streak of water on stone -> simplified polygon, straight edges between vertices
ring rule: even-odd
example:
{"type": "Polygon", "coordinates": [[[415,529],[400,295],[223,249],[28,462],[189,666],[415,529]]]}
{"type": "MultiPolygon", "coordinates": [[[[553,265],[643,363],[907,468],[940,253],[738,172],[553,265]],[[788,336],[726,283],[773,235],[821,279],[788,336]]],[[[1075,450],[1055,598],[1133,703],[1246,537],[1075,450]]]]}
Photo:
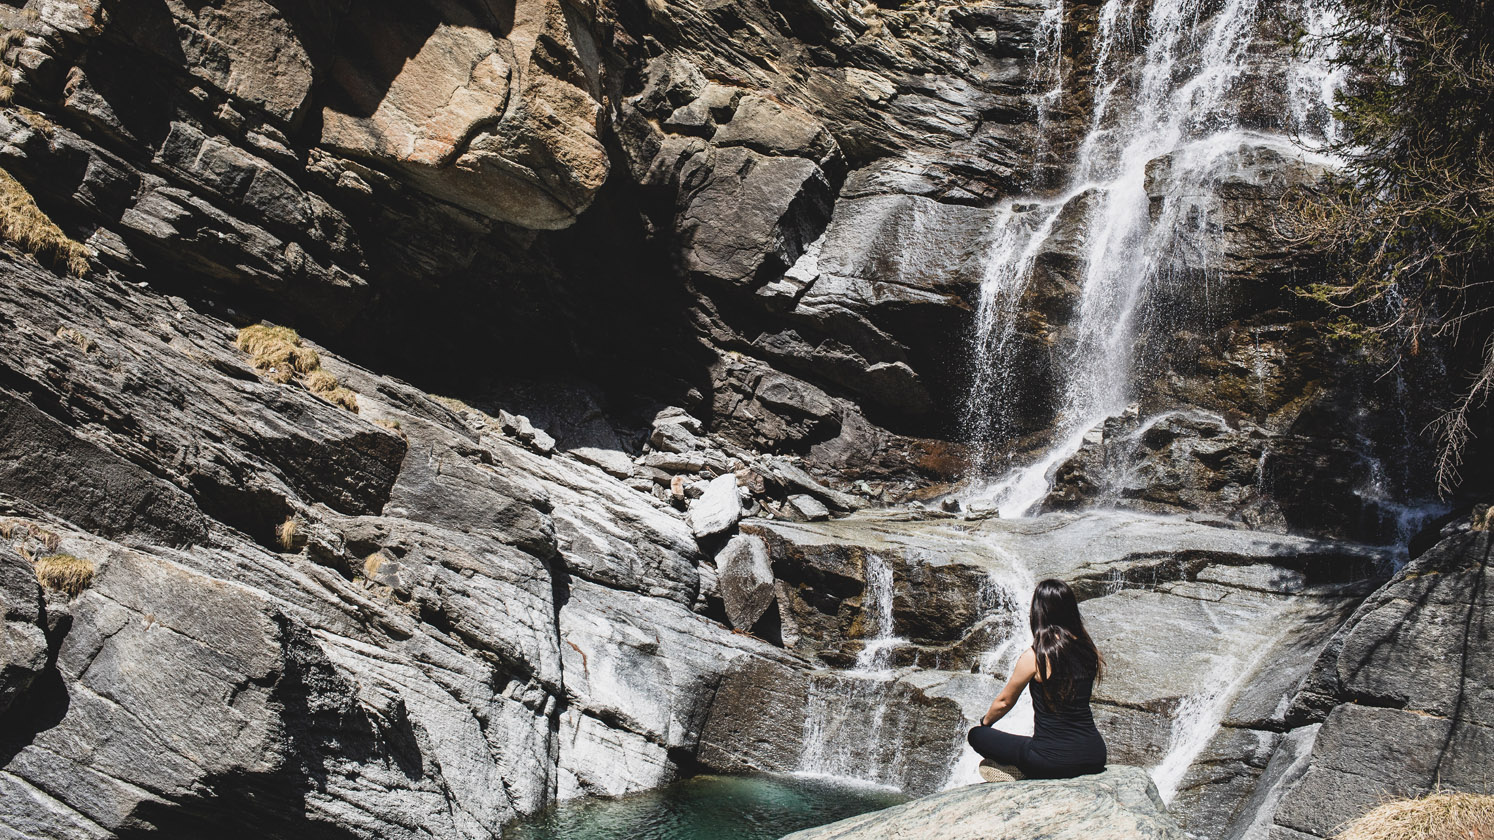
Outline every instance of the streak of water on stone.
{"type": "Polygon", "coordinates": [[[884,556],[874,553],[866,555],[864,570],[863,614],[871,619],[875,629],[858,654],[856,666],[848,671],[816,674],[811,680],[805,745],[795,774],[813,777],[856,780],[898,787],[906,765],[901,736],[906,730],[903,718],[911,712],[891,704],[891,687],[896,674],[891,667],[892,653],[904,640],[896,636],[893,609],[895,591],[892,565],[884,556]]]}
{"type": "MultiPolygon", "coordinates": [[[[1245,647],[1231,650],[1219,657],[1199,690],[1182,700],[1174,715],[1167,752],[1151,773],[1163,802],[1169,805],[1178,793],[1189,769],[1213,738],[1240,691],[1254,679],[1268,656],[1292,630],[1291,622],[1281,622],[1282,630],[1271,636],[1245,641],[1245,647]]],[[[1270,626],[1273,617],[1261,616],[1258,620],[1261,626],[1270,626]]],[[[1277,612],[1288,609],[1283,604],[1277,612]]]]}
{"type": "MultiPolygon", "coordinates": [[[[1260,0],[1228,0],[1206,18],[1202,0],[1160,0],[1149,5],[1127,0],[1105,0],[1097,22],[1091,122],[1077,149],[1068,187],[1056,198],[1022,197],[996,210],[972,338],[973,375],[963,417],[980,466],[964,492],[967,505],[995,509],[1006,517],[1024,515],[1045,497],[1054,470],[1077,451],[1090,431],[1133,399],[1138,339],[1146,325],[1167,321],[1163,291],[1202,272],[1206,305],[1218,189],[1227,178],[1238,173],[1239,151],[1246,146],[1267,146],[1281,154],[1321,165],[1332,161],[1306,151],[1283,133],[1249,131],[1240,97],[1230,95],[1252,67],[1249,50],[1260,41],[1260,0]],[[990,472],[1018,434],[1014,413],[1023,399],[1017,335],[1020,301],[1066,207],[1080,215],[1081,285],[1070,338],[1058,351],[1057,375],[1062,379],[1060,400],[1046,450],[997,476],[990,472]],[[1134,61],[1127,48],[1133,32],[1144,32],[1144,48],[1134,61]]],[[[1283,131],[1320,140],[1332,138],[1331,102],[1342,80],[1326,55],[1293,61],[1287,82],[1283,131]]],[[[1333,5],[1325,0],[1302,0],[1292,5],[1313,28],[1333,25],[1333,5]]]]}

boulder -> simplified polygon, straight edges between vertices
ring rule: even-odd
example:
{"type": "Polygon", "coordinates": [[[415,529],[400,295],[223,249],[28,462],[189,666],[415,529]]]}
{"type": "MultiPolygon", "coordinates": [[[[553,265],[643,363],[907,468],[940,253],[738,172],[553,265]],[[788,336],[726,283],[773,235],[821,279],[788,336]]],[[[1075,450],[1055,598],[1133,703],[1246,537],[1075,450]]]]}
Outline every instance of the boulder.
{"type": "Polygon", "coordinates": [[[687,518],[692,532],[698,538],[708,537],[725,532],[735,527],[743,514],[736,475],[732,472],[711,479],[702,495],[690,504],[687,518]]]}
{"type": "Polygon", "coordinates": [[[698,420],[688,415],[670,414],[656,419],[649,437],[649,446],[659,452],[682,453],[704,448],[707,442],[700,440],[701,426],[698,420]]]}
{"type": "Polygon", "coordinates": [[[599,138],[604,115],[593,81],[599,59],[596,39],[581,16],[569,14],[559,0],[526,0],[515,11],[505,37],[500,37],[489,12],[455,3],[405,5],[398,13],[369,14],[346,20],[335,45],[344,49],[329,69],[335,94],[322,112],[322,144],[350,156],[393,167],[420,190],[486,217],[529,228],[552,229],[568,226],[591,202],[609,172],[608,158],[599,138]]]}
{"type": "Polygon", "coordinates": [[[745,631],[752,627],[773,603],[775,592],[775,581],[766,546],[760,538],[741,534],[731,538],[715,558],[717,573],[717,590],[723,601],[728,619],[732,627],[745,631]]]}
{"type": "Polygon", "coordinates": [[[794,264],[827,223],[834,196],[827,178],[816,162],[796,157],[768,156],[742,146],[731,146],[693,157],[684,177],[700,185],[691,191],[677,221],[684,265],[691,272],[720,282],[750,286],[761,277],[779,275],[794,264]]]}
{"type": "Polygon", "coordinates": [[[986,840],[994,837],[1033,840],[1183,840],[1187,836],[1168,814],[1146,772],[1137,767],[1111,766],[1104,773],[1071,779],[978,784],[919,798],[912,802],[787,835],[783,840],[881,840],[899,837],[916,837],[922,840],[986,840]]]}
{"type": "Polygon", "coordinates": [[[1293,837],[1330,837],[1342,825],[1383,802],[1386,797],[1415,797],[1437,789],[1481,793],[1494,791],[1494,769],[1486,757],[1494,753],[1494,629],[1494,536],[1462,520],[1444,530],[1442,540],[1411,563],[1361,605],[1323,653],[1288,712],[1290,722],[1308,726],[1321,722],[1304,772],[1286,791],[1274,816],[1275,831],[1290,830],[1293,837]]]}
{"type": "Polygon", "coordinates": [[[0,720],[15,700],[29,688],[36,677],[47,665],[48,647],[43,628],[42,594],[31,564],[4,545],[0,543],[0,720]]]}
{"type": "Polygon", "coordinates": [[[555,451],[556,445],[555,439],[542,429],[536,428],[528,418],[522,415],[513,415],[501,410],[499,416],[500,426],[504,434],[512,436],[539,454],[547,455],[555,451]]]}
{"type": "Polygon", "coordinates": [[[830,512],[828,508],[812,496],[805,494],[797,494],[788,496],[787,503],[798,516],[807,521],[821,521],[829,518],[830,512]]]}
{"type": "Polygon", "coordinates": [[[653,787],[674,778],[677,754],[694,750],[719,702],[717,687],[729,671],[762,667],[793,672],[790,658],[763,641],[730,630],[675,603],[578,581],[572,588],[570,601],[560,609],[559,626],[569,708],[561,718],[558,795],[561,800],[585,793],[615,795],[653,787]]]}

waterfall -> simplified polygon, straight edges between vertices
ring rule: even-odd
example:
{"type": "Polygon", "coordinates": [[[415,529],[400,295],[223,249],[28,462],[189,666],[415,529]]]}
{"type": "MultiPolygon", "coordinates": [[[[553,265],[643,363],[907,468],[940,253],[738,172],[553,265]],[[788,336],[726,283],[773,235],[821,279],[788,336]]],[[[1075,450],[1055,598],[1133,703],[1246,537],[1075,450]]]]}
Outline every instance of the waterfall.
{"type": "Polygon", "coordinates": [[[892,564],[879,554],[869,552],[864,561],[865,587],[861,612],[874,628],[858,655],[856,665],[849,671],[820,673],[811,679],[804,747],[796,772],[803,775],[878,783],[896,787],[907,759],[901,748],[904,719],[909,712],[890,703],[894,673],[890,666],[892,651],[905,640],[896,636],[893,613],[894,583],[892,564]]]}
{"type": "MultiPolygon", "coordinates": [[[[1032,643],[1029,621],[1029,609],[1036,582],[1025,562],[997,546],[990,545],[989,550],[1001,563],[990,572],[981,600],[989,606],[984,621],[996,623],[1002,630],[994,647],[982,655],[978,666],[980,674],[985,677],[982,691],[965,710],[973,722],[982,715],[1004,685],[1018,658],[1032,643]]],[[[943,786],[947,789],[981,782],[977,769],[982,758],[967,746],[966,730],[962,727],[955,737],[955,760],[943,786]]],[[[1030,691],[1024,691],[1013,708],[995,725],[999,730],[1021,735],[1032,735],[1034,723],[1030,691]]]]}
{"type": "MultiPolygon", "coordinates": [[[[1242,145],[1267,146],[1288,157],[1314,158],[1292,138],[1330,136],[1332,95],[1342,81],[1325,56],[1291,62],[1282,95],[1280,124],[1263,129],[1237,92],[1246,75],[1264,70],[1251,49],[1262,42],[1268,4],[1258,0],[1226,0],[1218,5],[1200,0],[1104,0],[1095,30],[1091,119],[1074,155],[1067,185],[1055,195],[1023,196],[995,208],[972,338],[973,374],[963,419],[980,465],[965,492],[969,504],[997,509],[1004,516],[1021,516],[1046,496],[1052,470],[1078,450],[1091,430],[1131,402],[1142,328],[1201,315],[1167,303],[1167,291],[1180,292],[1203,276],[1205,307],[1209,293],[1210,231],[1221,181],[1233,173],[1242,145]],[[1053,348],[1060,389],[1048,449],[1000,475],[991,475],[992,460],[1015,438],[1014,411],[1022,398],[1018,353],[1019,306],[1043,250],[1054,246],[1061,229],[1075,231],[1079,240],[1078,299],[1066,340],[1053,348]]],[[[1058,35],[1039,34],[1039,154],[1051,147],[1048,113],[1064,93],[1058,35]]],[[[1329,27],[1335,18],[1330,0],[1294,0],[1286,5],[1312,27],[1329,27]]],[[[1063,5],[1053,2],[1042,25],[1062,26],[1063,5]]]]}
{"type": "Polygon", "coordinates": [[[870,554],[865,558],[864,569],[866,590],[863,599],[863,612],[873,617],[875,621],[875,633],[867,640],[858,655],[855,671],[871,673],[886,671],[890,664],[891,653],[897,646],[905,641],[895,635],[893,613],[894,584],[891,564],[880,555],[870,554]],[[864,601],[869,598],[871,602],[869,609],[864,601]]]}

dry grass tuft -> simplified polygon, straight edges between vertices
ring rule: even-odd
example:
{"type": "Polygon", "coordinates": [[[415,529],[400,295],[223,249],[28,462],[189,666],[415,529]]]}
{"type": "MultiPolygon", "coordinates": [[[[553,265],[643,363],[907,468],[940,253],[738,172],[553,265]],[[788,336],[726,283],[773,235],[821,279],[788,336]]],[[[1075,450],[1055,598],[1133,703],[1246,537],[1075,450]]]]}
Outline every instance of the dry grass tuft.
{"type": "Polygon", "coordinates": [[[319,355],[309,347],[304,347],[298,334],[289,328],[264,324],[256,324],[241,329],[235,341],[237,347],[251,356],[251,364],[269,379],[280,384],[289,384],[299,376],[303,378],[302,384],[312,393],[331,403],[357,414],[358,408],[356,394],[348,389],[340,387],[335,376],[322,369],[319,355]]]}
{"type": "Polygon", "coordinates": [[[463,412],[475,412],[475,409],[466,403],[458,399],[450,397],[435,395],[431,395],[432,398],[454,412],[459,414],[463,412]]]}
{"type": "Polygon", "coordinates": [[[92,582],[97,568],[92,561],[69,554],[48,554],[33,561],[33,567],[38,580],[47,589],[64,592],[70,597],[77,598],[92,582]]]}
{"type": "Polygon", "coordinates": [[[317,393],[316,395],[328,402],[341,407],[355,414],[359,412],[359,407],[356,393],[346,388],[338,387],[330,391],[317,393]]]}
{"type": "Polygon", "coordinates": [[[305,383],[308,390],[317,394],[329,393],[337,389],[339,385],[337,378],[325,370],[317,370],[308,374],[305,383]]]}
{"type": "Polygon", "coordinates": [[[7,29],[0,33],[0,105],[10,105],[14,98],[13,75],[15,71],[11,62],[4,59],[10,50],[23,42],[26,34],[23,30],[15,29],[7,29]]]}
{"type": "Polygon", "coordinates": [[[1370,811],[1348,825],[1334,840],[1494,840],[1494,796],[1462,793],[1434,793],[1421,798],[1388,802],[1370,811]]]}
{"type": "Polygon", "coordinates": [[[276,540],[283,550],[288,551],[295,550],[298,538],[300,525],[298,518],[290,515],[276,530],[276,540]]]}
{"type": "Polygon", "coordinates": [[[87,247],[71,239],[41,211],[28,191],[6,171],[0,169],[0,237],[58,271],[82,277],[88,270],[90,251],[87,247]]]}
{"type": "Polygon", "coordinates": [[[1477,531],[1488,531],[1494,523],[1494,505],[1488,504],[1479,504],[1474,507],[1471,519],[1471,529],[1477,531]]]}
{"type": "Polygon", "coordinates": [[[12,542],[12,548],[27,560],[31,560],[36,553],[55,553],[61,542],[60,535],[27,521],[18,519],[0,520],[0,538],[12,542]]]}
{"type": "Polygon", "coordinates": [[[295,330],[285,327],[263,324],[255,324],[239,330],[235,343],[237,347],[255,357],[267,356],[284,345],[299,347],[301,340],[295,330]]]}
{"type": "Polygon", "coordinates": [[[363,566],[363,577],[368,580],[374,580],[385,563],[389,562],[389,558],[383,552],[377,551],[365,558],[363,566]]]}

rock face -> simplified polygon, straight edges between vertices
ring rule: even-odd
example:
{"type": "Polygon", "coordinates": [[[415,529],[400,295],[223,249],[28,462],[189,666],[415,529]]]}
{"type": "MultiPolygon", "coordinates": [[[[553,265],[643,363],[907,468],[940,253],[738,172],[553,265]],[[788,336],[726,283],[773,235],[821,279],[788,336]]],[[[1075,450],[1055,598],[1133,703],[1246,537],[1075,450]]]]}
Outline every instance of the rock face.
{"type": "MultiPolygon", "coordinates": [[[[1197,836],[1222,837],[1271,814],[1270,804],[1251,804],[1253,793],[1279,792],[1282,769],[1266,770],[1301,737],[1286,736],[1289,703],[1335,630],[1369,591],[1391,558],[1382,550],[1112,512],[1012,520],[860,515],[825,523],[744,523],[744,529],[763,538],[772,552],[784,642],[799,653],[853,669],[872,660],[930,698],[953,700],[967,722],[977,719],[995,696],[1022,646],[1032,584],[1045,577],[1069,580],[1081,598],[1087,626],[1111,664],[1094,695],[1095,716],[1112,760],[1150,768],[1181,825],[1197,836]],[[890,567],[892,628],[883,627],[869,569],[879,562],[890,567]]],[[[975,781],[974,755],[958,739],[942,748],[953,765],[947,783],[975,781]]],[[[771,711],[748,717],[771,744],[792,738],[796,721],[775,722],[771,711]]],[[[723,695],[745,694],[729,703],[766,709],[795,705],[741,690],[728,678],[723,695]]],[[[883,729],[879,738],[898,740],[897,729],[883,729]]]]}
{"type": "Polygon", "coordinates": [[[1494,543],[1488,530],[1472,530],[1464,519],[1443,532],[1444,538],[1363,603],[1321,656],[1287,713],[1289,722],[1317,732],[1306,760],[1298,762],[1275,816],[1270,838],[1329,837],[1342,825],[1381,803],[1385,796],[1414,797],[1436,789],[1494,793],[1494,772],[1486,758],[1494,748],[1494,676],[1488,672],[1494,659],[1494,611],[1494,543]]]}
{"type": "Polygon", "coordinates": [[[3,645],[0,649],[0,716],[4,715],[14,700],[25,693],[47,664],[48,646],[43,630],[41,592],[30,563],[7,549],[0,556],[0,594],[4,599],[3,645]]]}
{"type": "MultiPolygon", "coordinates": [[[[1481,744],[1483,720],[1323,664],[1296,705],[1277,708],[1355,601],[1378,553],[1285,532],[1378,539],[1389,521],[1361,492],[1405,463],[1365,460],[1360,441],[1392,437],[1364,408],[1386,402],[1317,332],[1286,290],[1299,266],[1270,234],[1270,208],[1316,172],[1248,141],[1230,152],[1216,267],[1228,292],[1197,282],[1203,258],[1184,254],[1177,313],[1203,289],[1219,292],[1214,318],[1156,322],[1134,416],[1114,419],[1059,471],[1049,508],[1130,507],[1128,514],[1056,513],[1020,523],[847,513],[938,492],[970,464],[957,432],[970,326],[999,201],[1060,180],[1092,104],[1076,93],[1038,102],[1044,4],[1000,1],[884,7],[817,0],[589,0],[309,2],[31,0],[0,6],[0,163],[93,258],[86,277],[62,278],[6,246],[0,265],[0,824],[30,837],[191,836],[492,837],[512,818],[568,796],[636,791],[688,769],[845,771],[926,792],[958,778],[964,720],[985,703],[1020,629],[1022,582],[1052,574],[1074,579],[1114,651],[1165,674],[1164,652],[1188,663],[1166,680],[1119,668],[1101,700],[1117,755],[1145,764],[1180,755],[1174,787],[1189,829],[1257,827],[1280,799],[1279,830],[1318,832],[1296,803],[1342,770],[1357,719],[1481,744]],[[340,404],[319,397],[308,372],[261,371],[234,344],[236,329],[265,320],[296,327],[319,370],[353,395],[340,404]],[[1190,757],[1174,744],[1173,715],[1188,701],[1224,726],[1190,757]],[[872,747],[848,751],[844,709],[877,727],[872,747]],[[73,577],[37,575],[51,554],[74,558],[73,577]],[[1158,512],[1247,526],[1254,532],[1151,517],[1158,512]]],[[[1005,443],[1022,453],[1057,414],[1051,360],[1071,342],[1084,194],[1057,221],[1013,326],[1025,406],[1005,443]]],[[[1075,3],[1057,23],[1060,73],[1083,80],[1099,6],[1075,3]]],[[[1356,632],[1384,637],[1395,598],[1356,632]]],[[[1148,178],[1154,194],[1177,161],[1157,159],[1148,178]]],[[[1360,655],[1348,636],[1322,662],[1360,655]]]]}
{"type": "Polygon", "coordinates": [[[786,840],[866,840],[904,836],[943,840],[975,840],[993,837],[1020,837],[1046,840],[1104,838],[1162,840],[1182,840],[1186,836],[1168,814],[1145,772],[1136,767],[1111,766],[1103,774],[1067,780],[1031,781],[973,785],[919,799],[906,804],[787,835],[786,840]]]}
{"type": "Polygon", "coordinates": [[[738,535],[733,537],[715,558],[718,572],[717,583],[730,624],[737,629],[748,630],[759,620],[773,602],[775,595],[775,580],[767,549],[760,539],[745,535],[738,535]]]}
{"type": "Polygon", "coordinates": [[[262,379],[235,345],[231,326],[154,292],[104,278],[60,282],[36,266],[6,258],[1,399],[10,449],[0,501],[0,572],[4,609],[0,672],[0,822],[29,836],[62,838],[201,833],[232,815],[243,836],[493,837],[515,816],[581,793],[618,794],[667,781],[696,754],[719,682],[750,659],[800,674],[809,669],[777,648],[693,612],[705,559],[679,512],[570,455],[534,451],[534,437],[466,409],[461,417],[409,385],[359,369],[322,350],[318,363],[357,393],[358,414],[324,401],[299,385],[262,379]],[[32,562],[52,553],[80,558],[94,573],[76,592],[60,581],[41,591],[32,562]]]}
{"type": "MultiPolygon", "coordinates": [[[[994,201],[1060,178],[1091,104],[1084,99],[1096,9],[1080,4],[1059,20],[1064,97],[1037,101],[1050,69],[1034,63],[1046,26],[1040,5],[998,2],[900,10],[808,0],[786,10],[764,0],[737,0],[729,13],[703,4],[526,0],[501,13],[473,0],[380,3],[356,15],[323,0],[291,8],[261,0],[179,3],[110,12],[88,0],[31,0],[26,13],[0,11],[0,24],[17,33],[5,56],[18,106],[0,114],[0,158],[72,234],[91,243],[103,264],[196,302],[230,302],[246,315],[287,321],[365,363],[435,389],[477,396],[499,379],[577,379],[596,390],[601,434],[574,445],[618,478],[632,472],[619,457],[640,455],[636,436],[659,405],[683,406],[732,446],[805,458],[837,487],[884,501],[959,475],[968,462],[953,440],[969,375],[965,341],[989,253],[994,201]]],[[[1177,409],[1243,415],[1268,432],[1265,481],[1245,485],[1243,471],[1182,468],[1182,486],[1136,506],[1207,511],[1266,527],[1358,537],[1387,528],[1383,514],[1354,508],[1355,493],[1402,466],[1363,460],[1359,441],[1392,436],[1353,408],[1389,400],[1321,340],[1285,291],[1297,267],[1268,222],[1285,191],[1321,173],[1267,146],[1245,142],[1221,159],[1218,249],[1178,257],[1188,278],[1212,270],[1207,318],[1157,324],[1138,385],[1146,417],[1177,409]],[[1314,515],[1326,493],[1340,510],[1314,515]]],[[[1053,361],[1070,343],[1085,196],[1077,196],[1041,256],[1014,327],[1021,389],[1007,450],[1027,450],[1056,415],[1053,361]]],[[[1083,458],[1066,469],[1054,507],[1091,502],[1101,481],[1083,458]]],[[[1212,438],[1240,468],[1261,441],[1212,438]]],[[[1150,190],[1163,191],[1175,161],[1159,158],[1148,171],[1150,190]]],[[[1273,88],[1252,83],[1240,96],[1275,103],[1273,88]]],[[[1196,315],[1184,282],[1175,308],[1196,315]]]]}

